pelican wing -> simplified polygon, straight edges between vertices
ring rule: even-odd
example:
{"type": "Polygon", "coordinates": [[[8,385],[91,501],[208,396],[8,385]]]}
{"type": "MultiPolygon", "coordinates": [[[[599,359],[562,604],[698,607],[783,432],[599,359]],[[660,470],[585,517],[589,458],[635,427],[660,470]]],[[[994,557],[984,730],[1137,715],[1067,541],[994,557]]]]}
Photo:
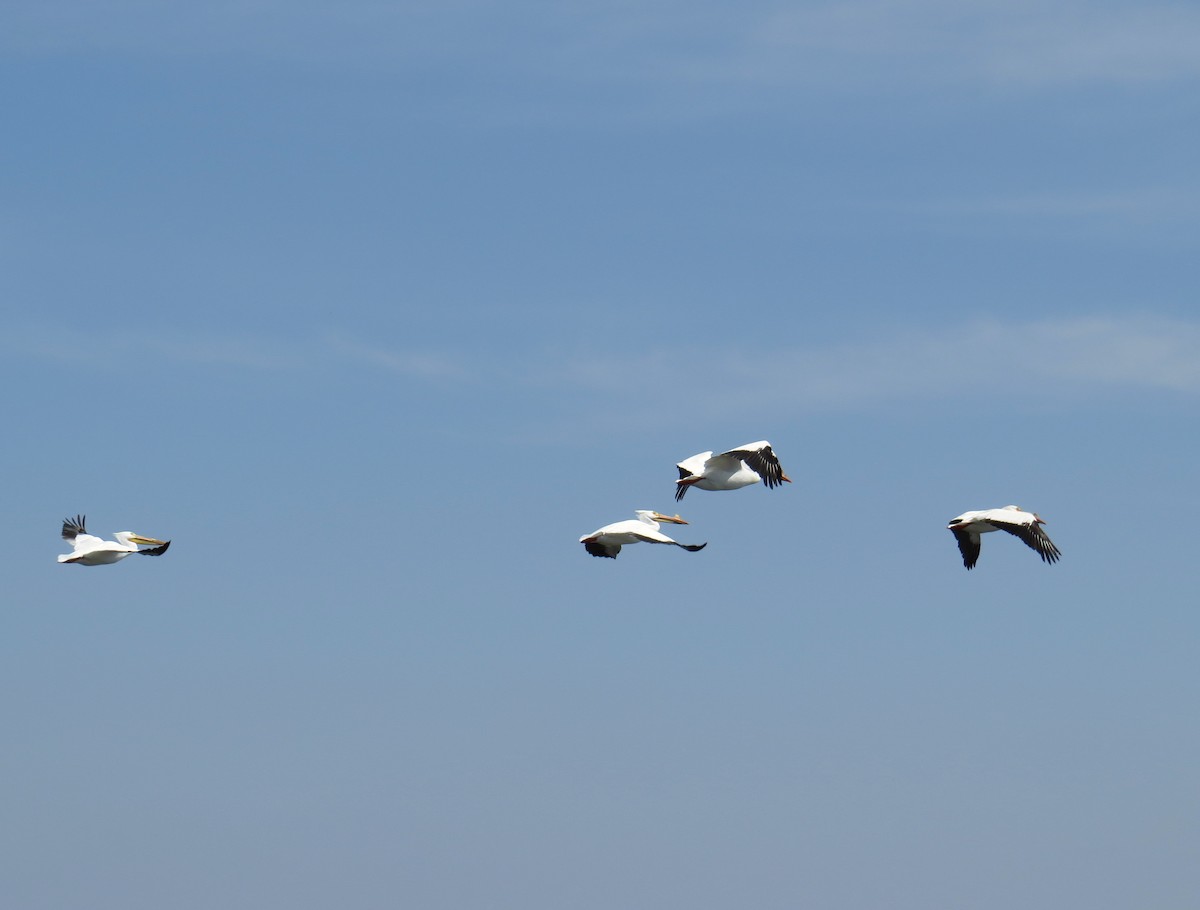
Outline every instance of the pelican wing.
{"type": "Polygon", "coordinates": [[[1009,522],[992,516],[988,521],[998,529],[1005,531],[1017,537],[1032,549],[1036,551],[1044,562],[1051,564],[1057,561],[1062,555],[1044,531],[1039,523],[1035,521],[1027,523],[1009,522]]]}
{"type": "Polygon", "coordinates": [[[765,441],[760,441],[743,446],[722,454],[736,458],[743,462],[762,479],[763,483],[769,488],[782,485],[784,478],[782,467],[769,442],[765,441]]]}
{"type": "Polygon", "coordinates": [[[713,451],[707,451],[696,454],[676,464],[682,479],[705,471],[707,461],[712,457],[713,451]]]}
{"type": "Polygon", "coordinates": [[[67,519],[63,521],[62,538],[71,543],[75,555],[80,555],[106,548],[111,543],[86,532],[85,517],[78,514],[74,519],[67,519]]]}
{"type": "Polygon", "coordinates": [[[140,548],[136,551],[139,555],[155,556],[160,556],[165,553],[170,545],[171,541],[167,541],[160,546],[140,548]]]}
{"type": "Polygon", "coordinates": [[[85,517],[81,515],[77,515],[73,520],[69,518],[64,520],[62,530],[62,539],[70,541],[74,541],[78,535],[87,535],[85,517]]]}
{"type": "Polygon", "coordinates": [[[676,542],[667,536],[658,532],[647,529],[646,531],[633,531],[631,535],[644,542],[662,544],[675,544],[676,542]]]}
{"type": "Polygon", "coordinates": [[[979,558],[981,547],[980,535],[966,527],[955,527],[951,528],[963,558],[964,566],[969,570],[974,568],[979,558]]]}
{"type": "Polygon", "coordinates": [[[595,541],[584,541],[585,550],[594,557],[616,558],[621,549],[621,544],[606,544],[595,541]]]}
{"type": "Polygon", "coordinates": [[[694,552],[704,548],[708,544],[692,545],[688,545],[680,543],[664,535],[654,532],[638,532],[633,535],[642,541],[651,543],[675,545],[691,552],[694,552]]]}
{"type": "MultiPolygon", "coordinates": [[[[693,456],[676,464],[679,474],[679,481],[686,481],[706,471],[709,460],[714,453],[708,451],[693,456]]],[[[679,502],[685,494],[690,483],[678,483],[674,499],[679,502]]]]}

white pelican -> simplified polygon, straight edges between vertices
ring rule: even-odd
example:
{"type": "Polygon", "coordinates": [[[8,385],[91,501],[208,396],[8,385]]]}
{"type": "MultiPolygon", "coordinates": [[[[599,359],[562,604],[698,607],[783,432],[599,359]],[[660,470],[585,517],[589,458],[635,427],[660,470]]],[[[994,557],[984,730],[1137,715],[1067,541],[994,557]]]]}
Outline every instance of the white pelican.
{"type": "Polygon", "coordinates": [[[616,558],[623,545],[644,542],[675,545],[693,553],[702,549],[708,544],[688,545],[679,543],[659,532],[660,522],[668,522],[676,524],[688,524],[679,515],[667,516],[651,510],[636,510],[637,519],[612,523],[580,538],[588,553],[597,557],[616,558]]]}
{"type": "Polygon", "coordinates": [[[84,516],[80,515],[75,518],[63,520],[62,538],[71,542],[74,551],[70,554],[60,554],[57,558],[59,563],[71,563],[89,566],[113,564],[134,553],[152,556],[162,555],[168,549],[170,542],[142,536],[129,531],[116,532],[114,541],[107,541],[87,533],[84,516]],[[147,549],[140,549],[138,545],[147,545],[147,549]]]}
{"type": "Polygon", "coordinates": [[[966,512],[950,521],[947,527],[953,532],[963,558],[964,566],[969,570],[975,566],[979,557],[981,545],[980,534],[1001,529],[1019,538],[1038,553],[1045,563],[1055,563],[1060,557],[1060,552],[1040,526],[1045,523],[1037,514],[1023,510],[1014,504],[999,508],[966,512]]]}
{"type": "Polygon", "coordinates": [[[784,473],[770,443],[764,440],[747,444],[715,456],[711,451],[698,454],[676,464],[681,477],[677,480],[676,501],[681,500],[690,486],[712,491],[733,490],[763,481],[769,489],[791,481],[784,473]]]}

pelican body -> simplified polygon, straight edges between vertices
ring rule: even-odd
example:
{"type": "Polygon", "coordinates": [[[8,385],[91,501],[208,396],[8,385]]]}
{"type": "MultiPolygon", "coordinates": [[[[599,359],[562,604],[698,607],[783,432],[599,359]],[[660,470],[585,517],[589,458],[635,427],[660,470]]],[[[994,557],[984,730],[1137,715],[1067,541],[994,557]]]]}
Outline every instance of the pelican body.
{"type": "Polygon", "coordinates": [[[659,531],[661,521],[676,524],[688,524],[679,515],[667,516],[651,510],[636,510],[637,518],[610,524],[580,538],[587,552],[596,557],[616,558],[623,545],[643,542],[674,545],[691,552],[702,550],[708,544],[690,545],[679,543],[659,531]]]}
{"type": "Polygon", "coordinates": [[[680,476],[676,483],[675,501],[681,500],[691,486],[710,491],[734,490],[760,482],[765,483],[768,488],[779,486],[784,482],[791,482],[784,472],[769,442],[764,440],[747,444],[717,455],[710,451],[697,454],[677,464],[680,476]]]}
{"type": "Polygon", "coordinates": [[[1044,563],[1052,564],[1060,558],[1060,552],[1042,528],[1044,522],[1037,514],[1023,510],[1014,504],[1000,508],[966,512],[950,521],[947,527],[954,533],[965,567],[969,570],[974,568],[979,557],[981,546],[980,534],[1001,530],[1014,535],[1039,554],[1044,563]]]}
{"type": "Polygon", "coordinates": [[[159,556],[166,552],[171,542],[147,537],[128,531],[116,532],[114,541],[107,541],[87,533],[84,516],[80,515],[75,518],[63,520],[62,537],[73,545],[73,553],[61,554],[57,557],[58,562],[90,566],[114,564],[132,554],[159,556]]]}

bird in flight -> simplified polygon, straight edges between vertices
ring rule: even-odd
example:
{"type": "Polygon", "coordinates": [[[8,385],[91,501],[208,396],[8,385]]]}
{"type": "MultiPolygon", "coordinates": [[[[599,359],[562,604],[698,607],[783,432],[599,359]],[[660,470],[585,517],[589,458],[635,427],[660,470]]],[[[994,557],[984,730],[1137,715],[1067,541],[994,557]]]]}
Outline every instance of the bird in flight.
{"type": "Polygon", "coordinates": [[[688,524],[679,515],[667,516],[651,510],[636,510],[637,518],[610,524],[580,538],[587,552],[596,557],[616,558],[623,545],[643,542],[674,545],[691,552],[702,550],[708,544],[691,545],[679,543],[659,531],[661,521],[676,524],[688,524]]]}
{"type": "Polygon", "coordinates": [[[130,531],[121,531],[114,534],[115,540],[108,541],[87,533],[84,515],[79,515],[72,519],[63,520],[62,538],[72,544],[73,551],[68,554],[59,554],[58,563],[68,563],[89,566],[113,564],[132,554],[159,556],[166,552],[171,542],[143,536],[130,531]]]}
{"type": "Polygon", "coordinates": [[[784,472],[769,442],[764,440],[747,444],[717,455],[710,451],[697,454],[677,464],[680,476],[676,483],[676,502],[682,499],[690,487],[713,491],[734,490],[762,481],[769,489],[791,481],[784,472]]]}
{"type": "Polygon", "coordinates": [[[981,534],[999,530],[1005,531],[1019,538],[1028,546],[1037,552],[1045,563],[1055,563],[1060,557],[1060,552],[1042,528],[1044,522],[1037,514],[1023,510],[1014,504],[1000,508],[966,512],[950,521],[947,527],[953,532],[963,559],[964,566],[969,570],[975,567],[980,554],[981,534]]]}

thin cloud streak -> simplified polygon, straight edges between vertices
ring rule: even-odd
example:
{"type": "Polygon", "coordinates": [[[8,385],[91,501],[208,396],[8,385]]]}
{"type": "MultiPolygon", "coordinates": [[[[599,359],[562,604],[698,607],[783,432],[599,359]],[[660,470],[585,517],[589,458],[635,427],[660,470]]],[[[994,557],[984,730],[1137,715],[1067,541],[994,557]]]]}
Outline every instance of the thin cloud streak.
{"type": "Polygon", "coordinates": [[[274,0],[156,7],[132,0],[51,0],[25,5],[10,18],[0,44],[12,53],[34,56],[83,49],[150,56],[223,55],[398,72],[469,66],[498,75],[671,93],[698,89],[818,88],[824,93],[878,85],[920,87],[975,83],[1019,89],[1190,81],[1200,77],[1200,11],[1165,3],[1099,8],[1094,4],[984,0],[969,5],[952,0],[867,0],[811,3],[689,4],[664,0],[642,4],[586,2],[563,8],[525,2],[500,6],[475,0],[383,4],[353,0],[339,4],[289,4],[274,0]]]}
{"type": "Polygon", "coordinates": [[[871,2],[810,4],[773,13],[749,37],[744,69],[748,77],[788,82],[837,69],[854,82],[876,82],[883,78],[934,84],[963,81],[1021,89],[1089,84],[1111,85],[1190,80],[1200,77],[1200,12],[1173,5],[1145,5],[1114,9],[1096,9],[1094,5],[1035,2],[979,2],[967,5],[950,0],[875,0],[871,2]]]}
{"type": "Polygon", "coordinates": [[[16,332],[0,344],[12,355],[85,369],[192,367],[203,370],[278,373],[363,367],[413,383],[485,388],[528,406],[565,394],[574,413],[595,408],[597,402],[609,403],[636,421],[638,411],[716,416],[782,409],[796,411],[865,409],[893,402],[950,400],[971,397],[1073,401],[1121,390],[1142,390],[1200,396],[1200,323],[1144,317],[1099,317],[1015,324],[987,320],[944,330],[914,330],[884,339],[842,343],[825,347],[764,350],[682,349],[609,357],[577,357],[565,363],[557,356],[518,351],[490,358],[451,351],[385,348],[336,335],[287,342],[245,337],[190,337],[136,333],[16,332]]]}
{"type": "Polygon", "coordinates": [[[1022,324],[983,322],[941,332],[911,332],[888,340],[839,345],[823,349],[752,352],[680,351],[624,358],[595,359],[570,366],[569,379],[583,388],[620,395],[632,408],[641,405],[662,412],[702,411],[711,416],[758,410],[821,410],[866,408],[896,401],[943,400],[975,396],[1072,400],[1118,389],[1145,389],[1192,395],[1200,394],[1200,324],[1146,319],[1097,318],[1022,324]],[[698,389],[702,395],[689,397],[687,389],[698,389]]]}
{"type": "Polygon", "coordinates": [[[71,330],[33,328],[12,330],[4,340],[3,347],[14,355],[86,368],[140,368],[161,364],[190,365],[212,368],[232,367],[262,371],[290,370],[301,367],[306,353],[294,347],[269,340],[244,337],[208,335],[158,334],[137,331],[113,331],[86,333],[71,330]]]}
{"type": "Polygon", "coordinates": [[[396,350],[373,346],[339,337],[332,337],[328,340],[334,352],[348,360],[408,377],[424,380],[466,380],[471,378],[471,372],[467,367],[464,360],[454,355],[435,351],[396,350]]]}
{"type": "Polygon", "coordinates": [[[1068,193],[1031,193],[927,203],[921,210],[936,214],[1075,219],[1114,219],[1125,225],[1129,219],[1148,220],[1176,220],[1200,217],[1200,193],[1192,185],[1168,188],[1146,188],[1121,191],[1068,193]]]}
{"type": "Polygon", "coordinates": [[[0,344],[0,348],[15,356],[90,369],[149,368],[168,366],[263,372],[297,372],[331,364],[355,364],[422,381],[464,380],[471,376],[464,359],[446,352],[387,349],[331,334],[320,340],[281,340],[252,336],[195,335],[138,331],[113,331],[89,333],[41,327],[12,330],[0,344]]]}

